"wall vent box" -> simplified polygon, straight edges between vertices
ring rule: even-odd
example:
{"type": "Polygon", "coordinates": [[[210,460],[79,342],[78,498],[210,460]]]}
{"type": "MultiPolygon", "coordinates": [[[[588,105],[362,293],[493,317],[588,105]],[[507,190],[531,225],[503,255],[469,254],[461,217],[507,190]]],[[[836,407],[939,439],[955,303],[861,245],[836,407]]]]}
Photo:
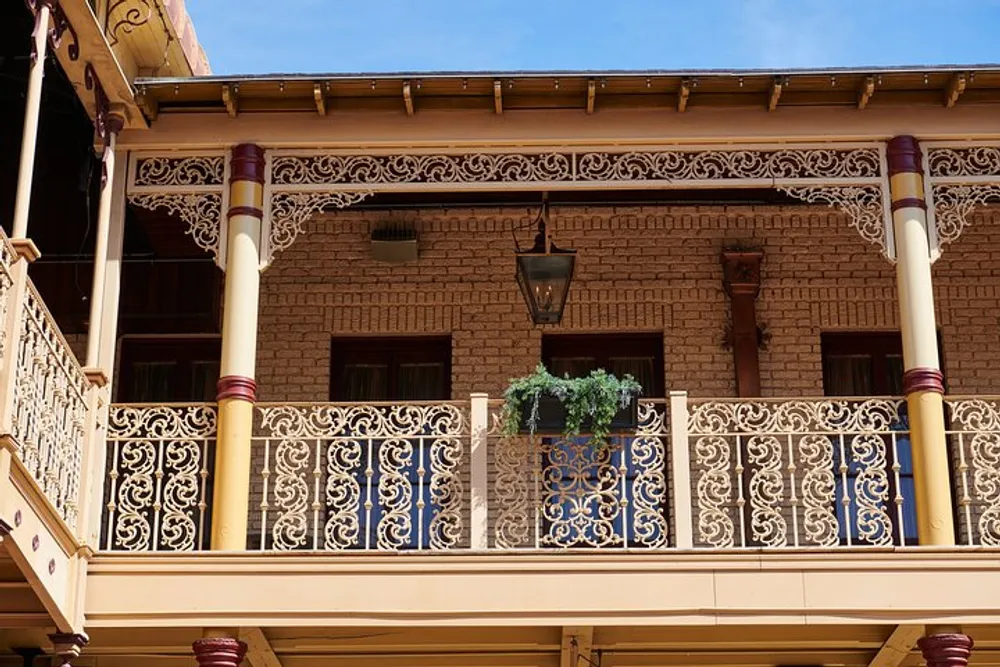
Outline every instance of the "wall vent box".
{"type": "Polygon", "coordinates": [[[418,258],[417,236],[415,230],[406,227],[394,226],[389,226],[372,230],[371,239],[372,256],[376,261],[393,264],[399,264],[414,261],[418,258]]]}

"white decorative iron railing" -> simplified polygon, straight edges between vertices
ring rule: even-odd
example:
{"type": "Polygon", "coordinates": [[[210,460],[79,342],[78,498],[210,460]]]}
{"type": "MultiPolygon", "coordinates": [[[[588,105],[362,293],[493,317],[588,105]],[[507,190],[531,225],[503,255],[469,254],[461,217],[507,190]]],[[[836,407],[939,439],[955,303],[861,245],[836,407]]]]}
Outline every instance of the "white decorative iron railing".
{"type": "Polygon", "coordinates": [[[909,460],[908,427],[900,398],[827,399],[804,399],[692,400],[688,422],[696,531],[695,546],[720,547],[819,547],[905,544],[911,533],[913,500],[906,477],[909,460]]]}
{"type": "Polygon", "coordinates": [[[949,420],[948,433],[955,466],[959,540],[963,544],[973,545],[1000,546],[1000,397],[994,396],[976,397],[946,397],[949,420]]]}
{"type": "Polygon", "coordinates": [[[663,401],[640,401],[638,429],[634,435],[614,435],[607,444],[595,446],[582,439],[535,436],[504,437],[499,434],[500,401],[492,404],[490,441],[492,480],[489,491],[490,505],[496,507],[491,545],[498,549],[552,547],[559,548],[586,547],[595,548],[618,547],[659,548],[669,546],[668,482],[667,461],[669,430],[666,406],[663,401]]]}
{"type": "Polygon", "coordinates": [[[111,406],[108,417],[107,452],[108,470],[105,494],[104,548],[111,550],[146,551],[185,551],[207,548],[208,489],[217,422],[215,406],[204,404],[131,405],[117,404],[111,406]]]}
{"type": "MultiPolygon", "coordinates": [[[[563,437],[501,437],[498,425],[499,402],[477,393],[467,402],[364,404],[299,403],[257,405],[255,412],[248,549],[269,550],[463,551],[556,548],[763,548],[909,545],[916,542],[914,490],[905,402],[895,398],[742,399],[692,400],[677,392],[668,401],[642,400],[636,433],[616,436],[601,448],[563,437]]],[[[216,414],[211,405],[118,405],[111,408],[108,430],[108,469],[103,547],[123,551],[207,549],[216,414]]],[[[1000,530],[1000,398],[948,398],[962,544],[998,545],[1000,530]]]]}
{"type": "Polygon", "coordinates": [[[254,440],[256,462],[252,494],[259,497],[256,521],[251,514],[252,547],[268,550],[310,549],[315,550],[374,549],[383,550],[442,550],[468,546],[468,446],[470,435],[468,402],[371,404],[258,404],[254,440]]]}
{"type": "Polygon", "coordinates": [[[76,530],[81,504],[81,481],[87,444],[93,432],[90,409],[97,409],[91,384],[50,313],[27,275],[27,260],[20,259],[7,238],[0,232],[0,321],[4,328],[0,340],[0,355],[3,371],[0,377],[0,430],[13,439],[18,460],[69,528],[76,530]]]}

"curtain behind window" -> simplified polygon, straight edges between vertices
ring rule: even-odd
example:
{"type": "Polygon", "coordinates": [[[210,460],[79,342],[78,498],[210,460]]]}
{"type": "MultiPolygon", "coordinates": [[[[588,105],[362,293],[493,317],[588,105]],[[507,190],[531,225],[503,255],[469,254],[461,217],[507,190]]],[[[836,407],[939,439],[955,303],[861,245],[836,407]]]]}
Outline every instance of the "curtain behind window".
{"type": "Polygon", "coordinates": [[[830,355],[825,360],[826,394],[832,396],[867,396],[872,394],[872,360],[870,356],[864,355],[830,355]]]}
{"type": "Polygon", "coordinates": [[[344,400],[351,402],[379,401],[387,399],[388,389],[388,369],[387,365],[369,364],[346,364],[343,370],[341,386],[344,394],[344,400]]]}

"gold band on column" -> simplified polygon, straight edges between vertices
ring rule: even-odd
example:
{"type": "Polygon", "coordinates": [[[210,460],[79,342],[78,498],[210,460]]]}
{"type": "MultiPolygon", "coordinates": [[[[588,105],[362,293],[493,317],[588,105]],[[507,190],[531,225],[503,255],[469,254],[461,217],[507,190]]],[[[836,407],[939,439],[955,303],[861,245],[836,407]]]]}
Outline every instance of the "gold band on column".
{"type": "Polygon", "coordinates": [[[259,289],[259,248],[263,207],[264,151],[257,145],[243,144],[233,148],[230,169],[230,208],[227,212],[227,246],[220,377],[217,387],[218,419],[211,543],[212,550],[241,550],[246,548],[249,502],[253,413],[257,387],[254,379],[259,289]]]}
{"type": "Polygon", "coordinates": [[[930,250],[924,193],[922,155],[918,142],[911,136],[899,136],[890,140],[886,148],[897,259],[897,275],[904,368],[903,388],[907,401],[911,438],[919,542],[923,545],[955,545],[954,524],[943,406],[944,380],[938,357],[937,336],[931,276],[930,250]]]}

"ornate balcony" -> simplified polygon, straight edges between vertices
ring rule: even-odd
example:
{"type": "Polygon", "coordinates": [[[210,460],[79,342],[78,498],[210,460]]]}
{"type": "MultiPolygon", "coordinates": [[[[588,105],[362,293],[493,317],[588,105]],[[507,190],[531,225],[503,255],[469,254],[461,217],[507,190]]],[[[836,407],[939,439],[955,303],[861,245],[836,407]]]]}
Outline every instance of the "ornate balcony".
{"type": "MultiPolygon", "coordinates": [[[[385,404],[290,403],[256,405],[248,549],[266,551],[445,551],[567,549],[780,548],[901,547],[916,543],[914,500],[905,404],[898,398],[693,399],[676,392],[666,401],[641,401],[639,429],[615,436],[607,446],[593,447],[582,440],[542,437],[502,437],[498,428],[500,403],[475,394],[469,401],[385,404]]],[[[191,405],[112,405],[108,427],[106,501],[101,548],[122,551],[188,551],[208,548],[216,413],[213,404],[191,405]]],[[[1000,398],[949,398],[960,543],[1000,546],[1000,398]]]]}

